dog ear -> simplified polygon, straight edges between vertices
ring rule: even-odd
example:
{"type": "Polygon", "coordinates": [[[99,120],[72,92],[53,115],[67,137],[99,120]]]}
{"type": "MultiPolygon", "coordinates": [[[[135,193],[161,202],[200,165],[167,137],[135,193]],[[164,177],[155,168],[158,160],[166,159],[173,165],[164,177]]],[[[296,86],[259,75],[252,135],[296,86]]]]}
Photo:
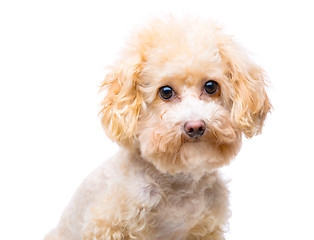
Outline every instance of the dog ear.
{"type": "Polygon", "coordinates": [[[246,51],[230,39],[224,39],[223,43],[220,46],[220,54],[228,67],[226,75],[227,74],[234,88],[232,103],[231,115],[233,120],[245,135],[249,138],[261,133],[262,127],[267,114],[271,109],[272,107],[270,103],[265,88],[267,87],[264,70],[256,65],[246,52],[246,51]]]}
{"type": "Polygon", "coordinates": [[[101,109],[100,114],[103,126],[108,136],[118,143],[127,144],[131,142],[133,138],[141,108],[142,100],[138,87],[138,81],[141,68],[141,60],[139,56],[133,55],[124,58],[117,63],[106,76],[101,86],[101,90],[105,90],[105,97],[101,104],[101,109]]]}

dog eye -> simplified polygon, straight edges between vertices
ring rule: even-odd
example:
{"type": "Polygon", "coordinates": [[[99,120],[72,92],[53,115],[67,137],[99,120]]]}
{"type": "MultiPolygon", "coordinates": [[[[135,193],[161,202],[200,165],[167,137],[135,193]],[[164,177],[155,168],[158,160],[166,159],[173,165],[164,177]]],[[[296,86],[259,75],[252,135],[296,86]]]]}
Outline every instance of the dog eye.
{"type": "Polygon", "coordinates": [[[159,89],[159,94],[160,98],[162,98],[164,100],[169,100],[174,96],[174,92],[172,88],[168,86],[164,86],[159,89]]]}
{"type": "Polygon", "coordinates": [[[212,80],[207,82],[206,83],[204,87],[205,91],[210,95],[212,95],[216,93],[218,91],[219,87],[218,83],[215,81],[212,80]]]}

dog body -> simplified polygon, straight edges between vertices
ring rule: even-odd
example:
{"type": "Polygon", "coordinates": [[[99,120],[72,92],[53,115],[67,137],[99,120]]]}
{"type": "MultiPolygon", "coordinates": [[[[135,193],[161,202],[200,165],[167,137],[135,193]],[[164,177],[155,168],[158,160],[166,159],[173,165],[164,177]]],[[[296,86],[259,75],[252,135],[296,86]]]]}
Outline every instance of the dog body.
{"type": "Polygon", "coordinates": [[[108,239],[131,239],[131,235],[135,239],[195,239],[196,235],[200,239],[213,236],[217,239],[222,239],[223,227],[228,218],[228,192],[223,181],[217,172],[205,175],[200,179],[196,181],[190,176],[183,174],[172,175],[160,173],[153,165],[144,161],[135,154],[131,156],[127,150],[122,150],[93,172],[83,183],[76,193],[65,211],[57,228],[51,232],[47,239],[62,239],[71,240],[84,239],[108,239]]]}
{"type": "Polygon", "coordinates": [[[102,88],[106,90],[101,112],[102,122],[107,135],[121,146],[121,150],[86,179],[65,211],[57,228],[47,235],[46,240],[54,239],[71,240],[169,239],[209,239],[213,240],[224,239],[223,235],[229,214],[228,205],[228,191],[217,169],[227,164],[234,158],[240,149],[242,136],[251,137],[261,132],[264,120],[271,107],[265,91],[265,82],[263,70],[250,59],[244,50],[211,21],[204,21],[194,18],[179,20],[170,17],[165,20],[154,20],[146,27],[135,32],[119,59],[105,78],[102,88]]]}

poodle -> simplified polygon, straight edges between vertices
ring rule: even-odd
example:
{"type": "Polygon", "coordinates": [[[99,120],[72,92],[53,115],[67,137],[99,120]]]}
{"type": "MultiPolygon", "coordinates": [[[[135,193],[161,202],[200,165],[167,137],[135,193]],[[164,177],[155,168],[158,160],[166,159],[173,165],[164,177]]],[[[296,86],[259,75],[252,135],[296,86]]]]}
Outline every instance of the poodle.
{"type": "Polygon", "coordinates": [[[132,239],[153,240],[190,240],[195,239],[222,240],[227,229],[227,224],[230,213],[226,183],[218,169],[228,164],[240,150],[243,135],[248,138],[261,133],[264,121],[272,106],[266,93],[267,83],[263,69],[253,62],[248,53],[230,36],[226,34],[215,22],[194,17],[179,18],[169,17],[153,20],[133,33],[117,60],[110,69],[101,86],[105,96],[101,104],[100,114],[103,126],[107,135],[120,146],[120,150],[88,176],[76,192],[63,214],[57,227],[47,234],[44,240],[128,240],[132,239]]]}

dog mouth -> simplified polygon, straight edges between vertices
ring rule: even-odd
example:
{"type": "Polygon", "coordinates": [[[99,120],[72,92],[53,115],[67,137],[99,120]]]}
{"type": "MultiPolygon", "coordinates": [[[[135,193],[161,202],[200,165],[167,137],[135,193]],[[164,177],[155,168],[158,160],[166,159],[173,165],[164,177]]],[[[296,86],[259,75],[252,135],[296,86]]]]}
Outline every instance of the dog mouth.
{"type": "Polygon", "coordinates": [[[201,136],[195,137],[189,137],[186,133],[182,133],[181,138],[181,146],[187,144],[191,144],[196,145],[194,146],[206,144],[215,145],[217,141],[215,139],[215,135],[206,129],[205,133],[201,136]]]}
{"type": "Polygon", "coordinates": [[[185,139],[184,138],[183,143],[197,143],[202,142],[201,138],[197,137],[198,138],[189,139],[185,139]]]}
{"type": "Polygon", "coordinates": [[[185,136],[183,136],[181,140],[182,145],[185,144],[194,143],[192,144],[204,143],[209,142],[208,139],[204,138],[203,136],[199,137],[195,137],[193,138],[185,136]]]}

